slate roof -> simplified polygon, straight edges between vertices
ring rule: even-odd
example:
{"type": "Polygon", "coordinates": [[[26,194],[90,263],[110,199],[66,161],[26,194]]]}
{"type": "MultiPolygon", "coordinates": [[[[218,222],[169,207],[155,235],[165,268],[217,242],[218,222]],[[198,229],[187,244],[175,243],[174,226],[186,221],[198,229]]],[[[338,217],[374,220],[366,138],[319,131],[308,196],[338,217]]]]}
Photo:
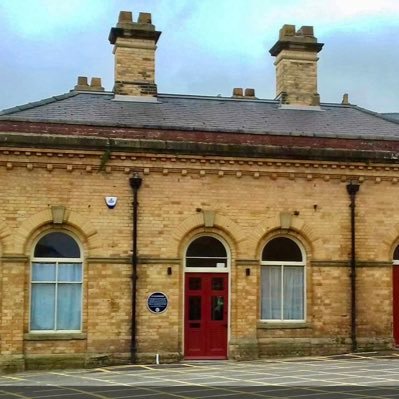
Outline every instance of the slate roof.
{"type": "Polygon", "coordinates": [[[2,111],[0,115],[0,120],[78,124],[123,127],[220,132],[237,132],[255,134],[269,134],[303,136],[375,139],[395,140],[399,139],[399,120],[363,109],[353,105],[329,104],[321,104],[321,110],[282,109],[276,100],[246,99],[159,94],[156,102],[116,101],[112,92],[73,92],[2,111]]]}

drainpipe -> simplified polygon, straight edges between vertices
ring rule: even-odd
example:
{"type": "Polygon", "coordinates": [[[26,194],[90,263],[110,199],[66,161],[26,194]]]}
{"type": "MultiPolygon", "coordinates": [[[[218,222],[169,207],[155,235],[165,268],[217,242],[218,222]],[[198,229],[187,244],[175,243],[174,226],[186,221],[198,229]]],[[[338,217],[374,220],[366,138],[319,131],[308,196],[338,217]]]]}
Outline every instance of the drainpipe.
{"type": "Polygon", "coordinates": [[[358,182],[351,182],[346,186],[348,193],[350,197],[351,219],[351,263],[350,261],[351,272],[351,330],[352,352],[356,352],[357,350],[356,322],[356,252],[355,241],[356,237],[355,220],[355,211],[356,203],[355,205],[356,195],[360,186],[358,182]]]}
{"type": "Polygon", "coordinates": [[[138,202],[138,191],[142,183],[142,179],[136,172],[129,180],[130,185],[133,191],[133,231],[132,256],[131,260],[132,264],[132,303],[131,326],[131,363],[134,364],[137,362],[137,334],[136,313],[137,291],[137,236],[138,202]]]}

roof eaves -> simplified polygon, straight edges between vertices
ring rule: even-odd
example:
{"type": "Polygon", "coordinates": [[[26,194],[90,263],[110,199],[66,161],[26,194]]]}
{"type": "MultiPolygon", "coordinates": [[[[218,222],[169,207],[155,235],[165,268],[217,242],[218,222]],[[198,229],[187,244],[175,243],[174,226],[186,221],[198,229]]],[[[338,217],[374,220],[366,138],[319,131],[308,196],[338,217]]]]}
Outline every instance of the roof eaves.
{"type": "Polygon", "coordinates": [[[71,125],[91,126],[134,129],[147,129],[168,130],[194,132],[207,132],[233,134],[265,135],[276,136],[308,137],[334,139],[361,140],[395,141],[399,141],[399,136],[391,135],[386,135],[382,136],[378,134],[372,134],[365,136],[358,134],[349,133],[343,134],[320,132],[290,131],[285,132],[279,131],[263,131],[243,128],[226,130],[227,129],[221,129],[204,127],[182,126],[173,126],[140,124],[134,125],[123,123],[113,123],[90,121],[92,122],[73,120],[57,120],[25,118],[20,118],[16,115],[12,115],[0,117],[0,120],[36,123],[45,123],[71,125]]]}

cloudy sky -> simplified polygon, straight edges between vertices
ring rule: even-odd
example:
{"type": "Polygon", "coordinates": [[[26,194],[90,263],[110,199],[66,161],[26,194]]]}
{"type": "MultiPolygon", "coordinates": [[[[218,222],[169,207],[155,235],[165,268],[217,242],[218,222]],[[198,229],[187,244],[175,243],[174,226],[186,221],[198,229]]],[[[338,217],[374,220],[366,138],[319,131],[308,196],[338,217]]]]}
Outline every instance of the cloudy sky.
{"type": "Polygon", "coordinates": [[[163,32],[158,43],[156,73],[158,91],[168,93],[230,96],[234,87],[255,87],[257,98],[275,98],[275,76],[273,60],[268,51],[277,40],[279,30],[283,24],[313,25],[319,41],[326,44],[320,54],[318,74],[319,90],[322,102],[341,102],[343,93],[349,93],[350,102],[378,112],[399,112],[399,0],[137,0],[0,0],[0,26],[1,31],[0,54],[0,109],[6,108],[68,92],[76,83],[77,75],[101,77],[106,90],[113,90],[113,62],[112,47],[107,40],[110,27],[115,26],[120,10],[133,11],[135,20],[140,11],[151,12],[157,29],[163,32]]]}

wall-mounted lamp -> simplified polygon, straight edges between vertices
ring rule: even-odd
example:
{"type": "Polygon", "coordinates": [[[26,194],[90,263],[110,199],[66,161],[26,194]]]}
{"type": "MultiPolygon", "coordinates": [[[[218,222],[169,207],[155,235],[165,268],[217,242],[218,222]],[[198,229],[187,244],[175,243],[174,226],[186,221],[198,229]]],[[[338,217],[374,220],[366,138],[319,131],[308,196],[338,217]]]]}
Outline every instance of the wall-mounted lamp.
{"type": "Polygon", "coordinates": [[[251,272],[250,268],[246,268],[245,271],[246,276],[250,276],[251,272]]]}
{"type": "Polygon", "coordinates": [[[167,269],[167,275],[172,275],[172,267],[169,266],[167,269]]]}

